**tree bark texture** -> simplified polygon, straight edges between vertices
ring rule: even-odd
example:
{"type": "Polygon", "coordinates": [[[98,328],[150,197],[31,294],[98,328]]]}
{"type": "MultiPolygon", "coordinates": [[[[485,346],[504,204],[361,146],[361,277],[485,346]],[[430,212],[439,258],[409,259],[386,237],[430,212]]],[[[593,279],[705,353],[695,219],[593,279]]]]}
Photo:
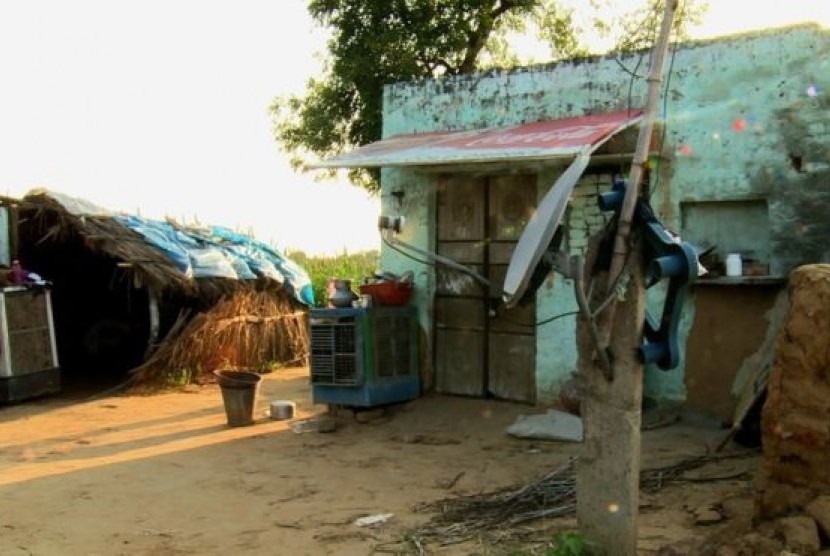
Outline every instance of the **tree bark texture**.
{"type": "MultiPolygon", "coordinates": [[[[597,360],[595,348],[586,319],[580,317],[577,327],[578,355],[578,374],[581,392],[581,410],[584,426],[583,450],[576,469],[577,515],[580,529],[597,554],[620,555],[635,555],[637,543],[640,459],[640,436],[643,368],[637,350],[641,346],[645,309],[645,296],[642,260],[639,247],[634,245],[628,262],[628,281],[624,299],[617,302],[610,343],[614,376],[610,382],[604,377],[597,360]]],[[[595,277],[593,306],[597,305],[606,294],[607,272],[595,277]]],[[[596,256],[589,251],[587,264],[596,256]]],[[[588,265],[586,275],[592,275],[588,265]]]]}

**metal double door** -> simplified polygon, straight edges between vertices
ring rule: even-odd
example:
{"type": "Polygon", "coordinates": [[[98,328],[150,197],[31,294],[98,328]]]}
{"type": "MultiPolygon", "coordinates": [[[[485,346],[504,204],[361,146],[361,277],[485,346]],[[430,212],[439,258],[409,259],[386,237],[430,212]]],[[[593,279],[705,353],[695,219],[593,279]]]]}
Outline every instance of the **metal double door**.
{"type": "Polygon", "coordinates": [[[436,387],[439,392],[478,397],[491,397],[531,403],[536,400],[535,362],[536,354],[535,305],[533,301],[493,318],[489,311],[492,301],[501,298],[501,288],[510,258],[521,233],[535,208],[537,200],[537,179],[535,174],[511,174],[482,177],[461,175],[444,176],[438,182],[436,220],[436,241],[438,253],[472,268],[492,282],[489,290],[466,275],[443,267],[436,268],[435,323],[435,353],[436,387]]]}

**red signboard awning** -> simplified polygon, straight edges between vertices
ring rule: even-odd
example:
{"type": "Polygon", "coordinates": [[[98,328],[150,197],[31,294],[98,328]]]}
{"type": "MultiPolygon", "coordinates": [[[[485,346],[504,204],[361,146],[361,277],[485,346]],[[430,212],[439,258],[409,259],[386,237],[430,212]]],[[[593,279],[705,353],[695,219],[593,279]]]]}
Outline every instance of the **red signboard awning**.
{"type": "Polygon", "coordinates": [[[635,110],[543,121],[506,127],[450,132],[441,132],[394,136],[359,148],[354,151],[309,166],[313,168],[348,168],[418,166],[523,160],[532,161],[573,156],[584,150],[593,150],[615,134],[640,121],[642,110],[635,110]]]}

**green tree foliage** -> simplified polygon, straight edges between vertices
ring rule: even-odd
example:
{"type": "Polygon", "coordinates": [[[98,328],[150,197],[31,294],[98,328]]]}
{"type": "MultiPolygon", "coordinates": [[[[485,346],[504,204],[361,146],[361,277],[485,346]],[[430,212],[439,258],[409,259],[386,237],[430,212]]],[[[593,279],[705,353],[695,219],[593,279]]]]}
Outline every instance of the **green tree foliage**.
{"type": "MultiPolygon", "coordinates": [[[[619,14],[616,0],[588,0],[592,15],[591,22],[593,28],[599,36],[611,38],[614,44],[613,50],[622,52],[648,49],[653,45],[662,19],[666,0],[645,0],[630,12],[619,14]]],[[[675,40],[689,39],[688,30],[690,26],[700,23],[705,12],[708,8],[708,2],[704,0],[681,0],[674,22],[673,33],[675,40]]]]}
{"type": "MultiPolygon", "coordinates": [[[[304,97],[276,98],[269,109],[274,125],[275,138],[282,148],[293,155],[292,162],[298,168],[306,155],[325,158],[380,139],[383,86],[390,83],[446,75],[464,74],[488,67],[507,67],[523,62],[511,48],[511,37],[533,33],[541,43],[550,45],[550,59],[555,60],[589,53],[579,43],[572,12],[561,7],[557,0],[309,0],[309,12],[317,22],[332,31],[327,45],[328,56],[323,75],[309,80],[304,97]]],[[[620,17],[609,23],[597,20],[594,25],[607,36],[621,31],[626,39],[625,48],[640,48],[649,37],[650,28],[642,25],[644,14],[653,18],[663,0],[644,0],[644,12],[620,17]]],[[[354,171],[349,174],[353,182],[373,191],[378,189],[378,173],[354,171]]],[[[606,0],[589,0],[587,7],[599,11],[606,0]]]]}

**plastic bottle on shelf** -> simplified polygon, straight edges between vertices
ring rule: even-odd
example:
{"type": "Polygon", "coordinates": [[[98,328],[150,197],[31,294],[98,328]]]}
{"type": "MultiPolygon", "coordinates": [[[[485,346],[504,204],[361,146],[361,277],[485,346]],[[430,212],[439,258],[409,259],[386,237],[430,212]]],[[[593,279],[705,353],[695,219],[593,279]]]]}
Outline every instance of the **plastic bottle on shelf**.
{"type": "Polygon", "coordinates": [[[731,253],[727,255],[726,262],[726,275],[729,277],[737,277],[742,276],[742,261],[740,253],[731,253]]]}

